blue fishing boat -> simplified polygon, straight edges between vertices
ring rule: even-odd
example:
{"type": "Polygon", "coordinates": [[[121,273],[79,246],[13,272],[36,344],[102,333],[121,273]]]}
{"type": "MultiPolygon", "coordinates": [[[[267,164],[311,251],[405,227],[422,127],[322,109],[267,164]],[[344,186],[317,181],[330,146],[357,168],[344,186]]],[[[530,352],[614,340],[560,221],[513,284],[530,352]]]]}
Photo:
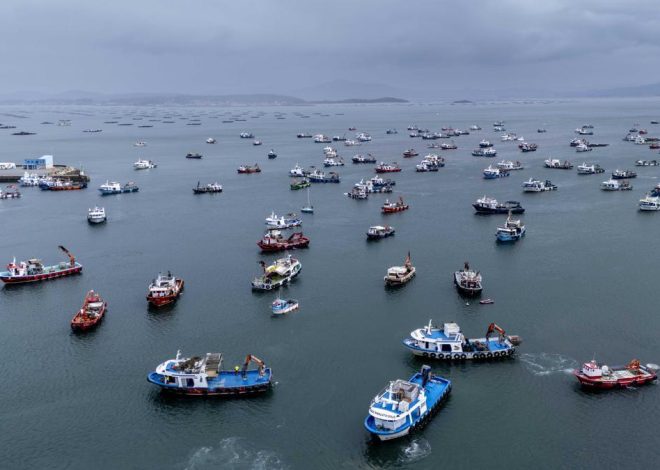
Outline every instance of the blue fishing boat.
{"type": "Polygon", "coordinates": [[[497,230],[496,237],[498,242],[515,242],[525,236],[526,230],[520,219],[511,219],[511,213],[510,213],[503,227],[498,227],[497,230]]]}
{"type": "Polygon", "coordinates": [[[234,396],[247,395],[265,392],[270,388],[272,379],[272,372],[259,358],[248,354],[241,369],[238,365],[232,370],[222,370],[223,353],[207,353],[205,357],[199,357],[183,358],[178,351],[176,358],[165,361],[147,376],[147,380],[164,390],[184,395],[207,396],[234,396]],[[259,367],[256,369],[247,369],[252,361],[259,367]]]}
{"type": "Polygon", "coordinates": [[[489,165],[486,169],[483,170],[483,175],[484,179],[496,179],[504,177],[509,176],[510,173],[508,171],[498,168],[499,167],[493,168],[493,167],[489,165]]]}
{"type": "Polygon", "coordinates": [[[407,435],[414,429],[419,427],[438,410],[442,402],[448,397],[451,390],[451,382],[443,377],[432,375],[430,366],[423,365],[420,372],[414,374],[408,381],[400,380],[393,381],[372,400],[369,410],[369,414],[363,424],[373,437],[383,441],[390,440],[407,435]]]}

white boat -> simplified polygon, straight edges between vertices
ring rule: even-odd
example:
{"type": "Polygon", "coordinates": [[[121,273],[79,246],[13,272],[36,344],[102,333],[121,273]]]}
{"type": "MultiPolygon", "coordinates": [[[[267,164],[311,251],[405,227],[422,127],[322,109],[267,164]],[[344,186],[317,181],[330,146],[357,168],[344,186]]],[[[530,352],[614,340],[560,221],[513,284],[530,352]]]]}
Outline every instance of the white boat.
{"type": "Polygon", "coordinates": [[[601,183],[600,188],[605,191],[615,191],[628,190],[632,190],[632,187],[628,181],[623,180],[619,180],[610,178],[610,179],[601,183]]]}
{"type": "Polygon", "coordinates": [[[557,159],[547,159],[543,162],[546,168],[557,169],[571,169],[573,168],[573,164],[568,161],[566,161],[562,162],[561,160],[557,159]]]}
{"type": "Polygon", "coordinates": [[[344,162],[342,158],[340,157],[335,157],[337,156],[331,157],[329,156],[324,159],[323,163],[325,167],[338,166],[344,166],[344,162]]]}
{"type": "Polygon", "coordinates": [[[371,136],[368,134],[363,132],[357,134],[356,137],[359,142],[368,142],[372,140],[371,136]]]}
{"type": "Polygon", "coordinates": [[[156,168],[157,166],[154,162],[150,160],[146,160],[138,159],[133,165],[136,170],[139,170],[156,168]]]}
{"type": "Polygon", "coordinates": [[[345,141],[344,140],[344,145],[347,146],[357,146],[361,145],[360,142],[353,140],[349,139],[345,141]]]}
{"type": "Polygon", "coordinates": [[[505,170],[501,170],[500,168],[493,168],[493,167],[489,165],[486,169],[483,170],[483,175],[484,179],[495,179],[504,177],[509,176],[509,172],[505,170]]]}
{"type": "Polygon", "coordinates": [[[277,216],[273,211],[270,216],[265,219],[265,223],[268,228],[283,229],[291,228],[302,225],[302,220],[296,217],[296,214],[292,213],[288,214],[285,216],[277,216]]]}
{"type": "Polygon", "coordinates": [[[394,287],[403,285],[410,281],[416,275],[416,268],[411,264],[410,253],[408,253],[403,266],[398,266],[390,267],[387,271],[387,273],[384,279],[386,285],[394,287]]]}
{"type": "Polygon", "coordinates": [[[144,147],[148,144],[146,142],[142,141],[136,141],[133,145],[136,147],[144,147]]]}
{"type": "Polygon", "coordinates": [[[280,315],[288,313],[298,309],[299,305],[298,301],[294,299],[282,299],[278,297],[272,304],[271,308],[273,315],[280,315]]]}
{"type": "Polygon", "coordinates": [[[582,164],[577,166],[577,173],[583,175],[596,174],[600,173],[604,173],[605,170],[597,164],[588,164],[584,161],[582,164]]]}
{"type": "Polygon", "coordinates": [[[87,219],[90,224],[97,224],[101,223],[106,222],[107,219],[105,209],[102,207],[94,207],[93,209],[89,209],[87,219]]]}
{"type": "Polygon", "coordinates": [[[302,177],[306,176],[305,172],[302,167],[297,164],[289,171],[289,176],[294,177],[302,177]]]}
{"type": "Polygon", "coordinates": [[[287,284],[293,280],[300,272],[302,268],[300,261],[289,255],[287,257],[276,260],[274,263],[268,266],[262,261],[259,261],[263,269],[263,274],[253,279],[252,284],[252,288],[256,290],[270,290],[287,284]]]}
{"type": "Polygon", "coordinates": [[[16,168],[16,164],[12,162],[0,162],[0,170],[5,170],[14,169],[16,168]]]}
{"type": "Polygon", "coordinates": [[[511,161],[503,160],[497,164],[497,167],[502,170],[509,171],[516,170],[520,170],[524,169],[524,166],[518,161],[515,162],[511,161]]]}
{"type": "Polygon", "coordinates": [[[206,143],[209,144],[214,144],[216,143],[216,139],[215,139],[211,137],[210,137],[206,139],[206,143]]]}
{"type": "Polygon", "coordinates": [[[584,143],[579,143],[576,147],[575,145],[576,151],[577,152],[586,152],[594,150],[586,144],[584,143]]]}
{"type": "Polygon", "coordinates": [[[645,197],[639,200],[639,211],[660,211],[660,197],[655,196],[651,196],[647,194],[645,197]]]}
{"type": "Polygon", "coordinates": [[[45,177],[41,177],[35,173],[30,173],[26,171],[22,177],[18,181],[20,186],[27,187],[31,187],[38,186],[41,181],[45,180],[45,177]]]}
{"type": "Polygon", "coordinates": [[[318,134],[314,136],[314,142],[317,143],[329,143],[332,141],[331,138],[322,134],[318,134]]]}
{"type": "Polygon", "coordinates": [[[542,181],[531,178],[527,181],[522,184],[523,192],[542,192],[556,190],[557,186],[553,184],[548,180],[542,181]]]}

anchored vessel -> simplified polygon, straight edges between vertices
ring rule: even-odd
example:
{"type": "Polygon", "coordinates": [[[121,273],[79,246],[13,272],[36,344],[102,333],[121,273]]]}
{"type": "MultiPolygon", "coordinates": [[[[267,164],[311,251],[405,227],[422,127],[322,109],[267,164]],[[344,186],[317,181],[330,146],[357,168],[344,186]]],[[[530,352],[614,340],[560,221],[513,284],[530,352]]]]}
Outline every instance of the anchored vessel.
{"type": "Polygon", "coordinates": [[[98,224],[106,222],[107,219],[105,210],[103,207],[99,207],[95,206],[93,209],[89,209],[87,219],[90,224],[98,224]]]}
{"type": "Polygon", "coordinates": [[[148,169],[152,169],[157,167],[157,166],[153,161],[149,160],[145,160],[139,159],[133,165],[136,170],[148,169]]]}
{"type": "Polygon", "coordinates": [[[505,214],[509,213],[518,214],[524,213],[525,210],[518,201],[506,201],[503,203],[499,203],[496,199],[484,196],[478,199],[477,199],[473,206],[477,213],[484,214],[505,214]]]}
{"type": "Polygon", "coordinates": [[[107,182],[103,184],[98,188],[102,196],[108,195],[112,195],[116,194],[138,192],[139,188],[135,183],[131,182],[126,183],[122,186],[119,182],[107,182]]]}
{"type": "Polygon", "coordinates": [[[302,232],[295,232],[289,238],[284,238],[280,231],[276,229],[270,229],[257,244],[261,249],[263,251],[268,251],[273,252],[296,248],[303,248],[308,246],[311,241],[308,237],[304,236],[302,232]]]}
{"type": "Polygon", "coordinates": [[[273,315],[282,315],[298,309],[299,305],[298,301],[294,299],[282,299],[278,297],[272,304],[271,308],[273,315]]]}
{"type": "Polygon", "coordinates": [[[272,372],[260,359],[252,355],[246,357],[243,367],[239,370],[238,366],[233,370],[222,370],[223,353],[207,353],[204,358],[197,357],[183,358],[178,351],[176,358],[165,361],[147,376],[147,380],[165,390],[185,395],[204,396],[235,396],[248,395],[267,391],[271,387],[272,372]],[[250,362],[257,363],[258,369],[248,369],[250,362]]]}
{"type": "Polygon", "coordinates": [[[542,181],[531,178],[522,184],[523,192],[543,192],[557,190],[557,185],[554,184],[549,180],[542,181]]]}
{"type": "Polygon", "coordinates": [[[481,293],[482,289],[482,279],[481,274],[470,269],[469,263],[465,261],[463,270],[457,271],[454,274],[454,282],[459,292],[469,295],[477,295],[481,293]]]}
{"type": "Polygon", "coordinates": [[[408,253],[403,266],[398,266],[390,267],[387,271],[387,273],[384,279],[386,286],[392,287],[404,285],[414,277],[416,273],[416,269],[411,262],[410,253],[408,253]]]}
{"type": "Polygon", "coordinates": [[[174,277],[169,271],[167,275],[159,274],[157,278],[149,285],[148,293],[146,298],[149,303],[155,307],[159,307],[170,304],[176,301],[180,295],[184,287],[184,280],[174,277]]]}
{"type": "Polygon", "coordinates": [[[291,228],[302,225],[302,220],[297,217],[295,213],[290,213],[285,216],[277,216],[273,211],[270,216],[265,219],[265,223],[268,228],[279,229],[286,229],[291,228]]]}
{"type": "Polygon", "coordinates": [[[557,169],[571,169],[573,168],[573,164],[571,162],[567,161],[562,162],[561,160],[557,159],[546,159],[544,163],[546,168],[557,169]]]}
{"type": "Polygon", "coordinates": [[[577,173],[582,175],[595,174],[604,173],[605,170],[598,164],[588,164],[585,162],[577,166],[577,173]]]}
{"type": "Polygon", "coordinates": [[[375,240],[395,235],[395,229],[388,225],[382,226],[378,225],[376,226],[371,226],[366,233],[369,240],[375,240]]]}
{"type": "Polygon", "coordinates": [[[647,195],[643,198],[639,200],[639,211],[656,211],[660,210],[660,197],[656,196],[647,195]]]}
{"type": "Polygon", "coordinates": [[[253,279],[251,287],[255,290],[270,290],[287,284],[295,278],[300,272],[302,268],[300,261],[289,255],[287,257],[277,260],[272,264],[268,266],[262,261],[259,262],[262,267],[263,271],[262,275],[253,279]]]}
{"type": "Polygon", "coordinates": [[[257,173],[261,172],[261,170],[257,163],[253,166],[247,165],[238,166],[240,167],[236,171],[240,174],[246,174],[257,173]]]}
{"type": "Polygon", "coordinates": [[[522,223],[520,219],[512,219],[510,212],[509,215],[503,227],[498,227],[496,235],[498,242],[514,242],[518,240],[524,236],[526,231],[525,227],[522,223]]]}
{"type": "Polygon", "coordinates": [[[410,209],[408,205],[404,203],[402,197],[399,197],[399,200],[395,202],[390,202],[387,198],[383,205],[381,210],[383,214],[386,214],[400,212],[410,209]]]}
{"type": "Polygon", "coordinates": [[[80,273],[83,267],[80,263],[76,262],[75,258],[67,249],[60,245],[59,247],[69,258],[69,262],[60,262],[59,264],[45,267],[40,259],[31,259],[17,263],[15,258],[12,263],[7,265],[7,271],[0,273],[0,280],[9,284],[15,284],[33,282],[58,278],[80,273]]]}
{"type": "Polygon", "coordinates": [[[198,180],[197,186],[193,190],[193,194],[215,193],[219,193],[223,191],[222,185],[216,182],[212,183],[208,183],[202,186],[198,180]]]}
{"type": "Polygon", "coordinates": [[[635,359],[625,366],[614,366],[600,365],[594,360],[584,363],[581,369],[573,372],[580,383],[583,387],[588,388],[608,389],[618,387],[625,387],[646,384],[656,380],[657,376],[656,372],[648,366],[641,365],[639,361],[635,359]]]}
{"type": "Polygon", "coordinates": [[[392,382],[372,400],[369,410],[369,414],[364,422],[364,426],[374,438],[385,441],[404,436],[427,421],[438,409],[442,402],[448,397],[451,390],[451,381],[442,377],[433,375],[429,366],[423,365],[420,372],[416,373],[407,381],[399,379],[392,382]]]}
{"type": "Polygon", "coordinates": [[[82,307],[76,314],[71,321],[71,328],[75,331],[83,331],[88,330],[94,327],[102,320],[107,308],[107,303],[103,300],[99,294],[92,290],[90,290],[86,296],[82,307]]]}
{"type": "Polygon", "coordinates": [[[521,339],[517,336],[507,336],[504,330],[494,323],[489,324],[485,337],[469,339],[465,337],[456,323],[444,323],[442,328],[434,327],[430,319],[427,326],[415,330],[410,333],[410,337],[403,340],[404,345],[415,355],[443,360],[480,360],[504,358],[511,356],[515,353],[517,345],[521,344],[521,339]],[[497,338],[490,337],[497,332],[497,338]]]}

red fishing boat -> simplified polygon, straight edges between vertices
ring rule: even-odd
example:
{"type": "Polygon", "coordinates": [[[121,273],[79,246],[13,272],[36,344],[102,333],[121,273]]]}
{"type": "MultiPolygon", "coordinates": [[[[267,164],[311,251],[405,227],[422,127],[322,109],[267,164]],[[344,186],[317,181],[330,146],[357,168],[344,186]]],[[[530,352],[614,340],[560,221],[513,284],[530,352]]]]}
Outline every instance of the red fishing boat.
{"type": "Polygon", "coordinates": [[[52,191],[58,191],[81,190],[87,188],[87,183],[83,181],[81,182],[74,182],[70,180],[55,180],[53,184],[45,187],[45,189],[52,191]]]}
{"type": "Polygon", "coordinates": [[[12,263],[7,265],[7,271],[0,273],[0,280],[6,283],[11,284],[34,282],[62,277],[80,273],[82,270],[82,265],[75,261],[75,257],[63,246],[58,246],[62,251],[67,254],[69,258],[69,262],[60,262],[59,264],[51,266],[44,266],[41,260],[37,259],[31,259],[17,263],[15,258],[12,263]]]}
{"type": "Polygon", "coordinates": [[[404,203],[402,197],[399,197],[399,200],[395,202],[389,202],[388,198],[382,206],[382,213],[385,214],[390,213],[401,212],[409,209],[408,205],[404,203]]]}
{"type": "Polygon", "coordinates": [[[375,167],[375,172],[378,173],[401,172],[401,168],[395,163],[387,164],[383,162],[380,163],[380,164],[375,167]]]}
{"type": "Polygon", "coordinates": [[[261,249],[263,251],[267,251],[272,252],[290,249],[307,247],[311,241],[308,237],[304,236],[302,232],[293,233],[290,237],[286,238],[283,236],[279,230],[269,230],[257,244],[261,249]]]}
{"type": "Polygon", "coordinates": [[[655,371],[648,366],[642,366],[639,361],[635,359],[625,366],[614,366],[600,365],[594,360],[583,364],[582,369],[574,371],[574,374],[583,387],[590,388],[607,389],[619,387],[625,387],[646,384],[658,379],[655,371]]]}
{"type": "Polygon", "coordinates": [[[71,321],[71,328],[75,331],[83,331],[88,330],[94,327],[102,320],[107,308],[107,303],[101,298],[99,294],[92,290],[90,290],[86,296],[82,307],[76,314],[71,321]]]}
{"type": "Polygon", "coordinates": [[[246,174],[257,173],[261,172],[261,170],[257,163],[253,166],[247,165],[243,165],[239,167],[237,171],[238,171],[239,174],[246,174]]]}
{"type": "Polygon", "coordinates": [[[146,298],[149,303],[155,307],[159,307],[170,304],[176,301],[180,295],[184,287],[184,280],[174,277],[169,271],[167,275],[159,274],[157,278],[153,280],[149,287],[149,291],[146,298]]]}

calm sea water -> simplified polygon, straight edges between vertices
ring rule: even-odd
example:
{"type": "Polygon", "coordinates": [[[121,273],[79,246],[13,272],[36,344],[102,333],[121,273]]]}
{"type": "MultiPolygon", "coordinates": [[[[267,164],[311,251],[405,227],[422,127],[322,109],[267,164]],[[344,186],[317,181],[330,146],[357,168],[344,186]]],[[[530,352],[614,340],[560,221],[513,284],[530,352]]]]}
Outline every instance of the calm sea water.
{"type": "Polygon", "coordinates": [[[0,402],[2,466],[6,468],[458,468],[475,467],[606,468],[653,466],[660,456],[656,427],[660,416],[657,386],[595,394],[581,391],[569,371],[593,357],[614,365],[638,358],[644,363],[659,363],[657,291],[659,214],[637,212],[637,200],[658,182],[659,168],[639,168],[633,192],[605,193],[598,186],[615,168],[632,168],[636,159],[660,159],[652,150],[620,140],[637,122],[659,136],[660,129],[648,123],[659,116],[658,101],[616,101],[612,100],[454,105],[322,106],[299,108],[216,108],[0,107],[0,122],[39,133],[21,138],[0,130],[0,162],[53,153],[56,162],[83,166],[93,179],[88,190],[55,194],[25,187],[22,199],[0,201],[0,256],[6,261],[40,256],[46,263],[59,261],[58,243],[68,247],[85,267],[83,275],[41,284],[0,288],[0,348],[4,385],[0,402]],[[452,398],[426,428],[410,437],[380,446],[370,442],[362,424],[371,399],[389,380],[409,377],[423,365],[400,344],[410,331],[429,322],[457,321],[468,336],[482,335],[491,321],[525,340],[515,360],[482,364],[432,364],[434,371],[453,380],[452,398]],[[337,146],[348,165],[340,169],[341,185],[313,185],[310,195],[317,213],[304,216],[304,232],[312,238],[310,249],[294,252],[303,264],[302,274],[283,294],[300,300],[301,310],[284,318],[271,318],[269,308],[275,294],[252,294],[249,282],[259,271],[258,261],[277,258],[260,254],[257,245],[268,213],[297,211],[306,201],[305,191],[289,191],[288,170],[296,164],[322,166],[322,145],[294,137],[300,132],[352,135],[350,125],[373,135],[373,141],[360,147],[337,146]],[[190,355],[221,350],[229,368],[252,352],[272,366],[277,383],[270,394],[247,400],[190,399],[166,397],[146,381],[147,373],[178,350],[190,355]],[[386,217],[378,212],[385,195],[372,195],[368,201],[352,201],[343,196],[357,180],[373,175],[372,165],[352,165],[349,158],[359,151],[402,164],[394,196],[403,195],[411,210],[386,217]],[[484,130],[454,139],[460,149],[442,152],[448,164],[437,173],[414,173],[428,143],[407,137],[409,123],[429,128],[482,126],[484,130]],[[494,234],[504,216],[475,216],[470,204],[481,195],[522,201],[528,236],[514,246],[496,246],[494,234]],[[152,312],[144,301],[148,282],[164,269],[186,279],[186,291],[174,307],[152,312]],[[96,332],[73,335],[68,325],[88,289],[96,289],[110,302],[108,315],[96,332]],[[484,274],[485,296],[495,299],[495,305],[466,304],[452,286],[452,272],[466,260],[484,274]],[[384,290],[382,278],[389,266],[401,264],[409,249],[419,275],[408,285],[396,291],[384,290]],[[578,176],[575,171],[545,170],[542,163],[548,157],[601,163],[606,175],[578,176]],[[567,145],[577,125],[594,124],[593,141],[611,145],[578,155],[567,145]],[[504,158],[524,161],[526,169],[501,180],[482,180],[481,169],[504,158]],[[521,154],[514,143],[501,143],[491,125],[495,120],[540,146],[536,153],[521,154]],[[107,179],[139,184],[140,193],[101,198],[95,188],[107,179]],[[520,184],[532,176],[559,184],[558,192],[523,195],[520,184]],[[396,237],[367,244],[365,229],[380,222],[395,226],[396,237]],[[498,155],[494,160],[469,156],[482,138],[494,139],[498,155]],[[85,211],[97,204],[105,205],[110,220],[103,226],[88,226],[85,211]],[[224,185],[223,194],[193,196],[194,184],[217,181],[224,185]],[[131,164],[139,157],[156,160],[158,169],[135,172],[131,164]],[[237,175],[236,167],[259,162],[262,174],[237,175]],[[249,130],[265,143],[260,148],[237,136],[249,130]],[[415,146],[421,157],[403,160],[401,151],[415,146]],[[71,118],[70,128],[39,124],[71,118]],[[185,160],[188,151],[204,153],[203,161],[185,160]],[[228,116],[241,114],[246,122],[222,123],[228,116]],[[202,126],[187,126],[184,118],[201,119],[202,126]],[[270,147],[279,153],[276,161],[265,158],[270,147]],[[102,134],[84,134],[85,128],[103,128],[102,134]],[[137,139],[147,141],[147,148],[132,147],[137,139]],[[384,135],[389,127],[397,127],[399,135],[384,135]],[[135,124],[120,128],[108,119],[135,124]],[[217,145],[203,143],[213,135],[217,145]]]}

